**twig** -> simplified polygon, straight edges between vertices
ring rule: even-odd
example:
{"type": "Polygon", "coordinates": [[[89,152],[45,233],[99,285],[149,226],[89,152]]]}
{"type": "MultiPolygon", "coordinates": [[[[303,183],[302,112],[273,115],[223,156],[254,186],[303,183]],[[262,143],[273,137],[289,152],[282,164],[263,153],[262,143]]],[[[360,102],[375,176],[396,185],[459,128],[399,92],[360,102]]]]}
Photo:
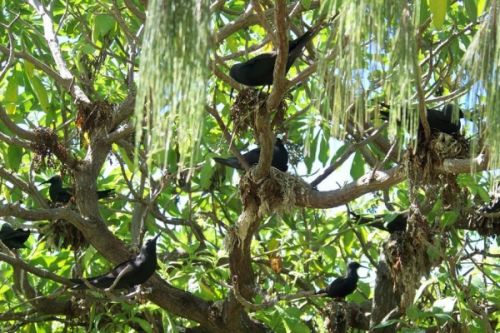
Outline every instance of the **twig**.
{"type": "Polygon", "coordinates": [[[60,76],[66,81],[73,82],[70,86],[73,96],[76,98],[77,102],[81,102],[85,104],[89,104],[91,103],[89,99],[80,87],[74,83],[74,77],[67,67],[61,53],[58,41],[53,28],[53,23],[49,15],[43,5],[37,0],[27,0],[42,18],[44,30],[44,35],[54,60],[59,70],[60,76]]]}
{"type": "Polygon", "coordinates": [[[2,81],[9,68],[12,66],[14,58],[14,38],[12,34],[11,28],[18,18],[19,18],[20,14],[17,14],[13,20],[7,25],[2,24],[6,29],[7,31],[9,43],[9,52],[7,62],[5,66],[0,73],[0,81],[2,81]]]}
{"type": "Polygon", "coordinates": [[[206,111],[213,116],[222,131],[225,138],[229,146],[229,148],[231,152],[238,160],[245,170],[249,170],[249,166],[247,162],[242,156],[241,154],[232,143],[232,137],[220,116],[217,111],[213,108],[209,106],[206,106],[206,111]]]}
{"type": "Polygon", "coordinates": [[[334,171],[348,159],[351,154],[355,152],[358,147],[362,146],[367,144],[378,136],[387,125],[388,124],[384,124],[372,134],[368,137],[360,142],[352,143],[340,157],[334,162],[319,176],[310,183],[310,185],[313,189],[315,187],[324,180],[334,171]]]}
{"type": "Polygon", "coordinates": [[[291,301],[296,299],[312,297],[321,297],[325,295],[324,293],[318,294],[314,291],[302,291],[292,294],[284,294],[278,295],[271,300],[265,301],[260,304],[256,304],[249,301],[244,298],[240,293],[238,283],[238,278],[235,274],[232,279],[232,286],[229,287],[234,291],[234,295],[238,302],[246,308],[252,311],[256,311],[271,307],[281,301],[291,301]]]}
{"type": "Polygon", "coordinates": [[[10,256],[4,253],[0,252],[0,260],[8,263],[23,270],[27,271],[42,278],[49,279],[54,281],[68,286],[72,286],[74,284],[70,280],[59,276],[49,271],[38,268],[31,265],[18,258],[10,256]]]}

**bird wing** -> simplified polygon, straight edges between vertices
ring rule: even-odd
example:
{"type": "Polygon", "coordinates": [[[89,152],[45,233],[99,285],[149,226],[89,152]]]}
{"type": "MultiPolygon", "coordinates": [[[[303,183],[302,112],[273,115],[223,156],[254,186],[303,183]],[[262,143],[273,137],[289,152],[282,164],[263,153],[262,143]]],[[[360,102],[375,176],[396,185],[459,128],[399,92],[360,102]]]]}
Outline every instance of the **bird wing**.
{"type": "Polygon", "coordinates": [[[234,157],[226,158],[226,159],[218,157],[214,157],[213,159],[218,163],[234,168],[238,169],[242,169],[242,168],[238,160],[234,157]]]}
{"type": "Polygon", "coordinates": [[[243,154],[242,156],[247,162],[250,166],[255,165],[258,163],[260,156],[260,148],[255,148],[243,154]]]}
{"type": "MultiPolygon", "coordinates": [[[[127,267],[133,265],[134,259],[128,260],[117,265],[111,270],[107,273],[98,276],[90,277],[85,279],[92,285],[97,288],[107,288],[111,286],[120,272],[127,269],[127,267]]],[[[79,290],[83,289],[87,289],[87,287],[83,280],[84,279],[72,279],[70,280],[76,284],[73,289],[79,290]]]]}
{"type": "Polygon", "coordinates": [[[115,192],[115,190],[113,189],[108,189],[104,190],[101,190],[97,191],[97,193],[98,199],[105,198],[112,196],[115,192]]]}
{"type": "MultiPolygon", "coordinates": [[[[249,66],[251,66],[257,63],[260,64],[262,60],[276,58],[276,53],[262,53],[264,54],[260,54],[250,59],[243,64],[245,64],[249,66]]],[[[273,64],[274,66],[274,63],[273,64]]]]}

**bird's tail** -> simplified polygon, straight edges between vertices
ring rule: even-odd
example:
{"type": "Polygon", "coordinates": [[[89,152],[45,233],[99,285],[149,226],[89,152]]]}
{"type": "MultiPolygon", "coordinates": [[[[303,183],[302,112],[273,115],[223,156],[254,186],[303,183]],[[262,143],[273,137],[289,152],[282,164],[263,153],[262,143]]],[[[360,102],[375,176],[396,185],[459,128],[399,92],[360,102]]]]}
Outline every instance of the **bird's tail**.
{"type": "Polygon", "coordinates": [[[326,22],[322,20],[303,34],[303,35],[294,40],[289,43],[289,51],[293,54],[289,54],[289,58],[294,58],[299,56],[302,52],[302,48],[324,28],[334,20],[340,13],[336,13],[335,15],[326,22]]]}
{"type": "Polygon", "coordinates": [[[234,168],[238,169],[242,169],[242,168],[239,162],[235,157],[227,158],[214,157],[213,159],[218,163],[234,168]]]}
{"type": "Polygon", "coordinates": [[[113,189],[105,189],[107,190],[103,190],[97,191],[98,199],[111,197],[112,196],[115,194],[115,190],[113,189]]]}

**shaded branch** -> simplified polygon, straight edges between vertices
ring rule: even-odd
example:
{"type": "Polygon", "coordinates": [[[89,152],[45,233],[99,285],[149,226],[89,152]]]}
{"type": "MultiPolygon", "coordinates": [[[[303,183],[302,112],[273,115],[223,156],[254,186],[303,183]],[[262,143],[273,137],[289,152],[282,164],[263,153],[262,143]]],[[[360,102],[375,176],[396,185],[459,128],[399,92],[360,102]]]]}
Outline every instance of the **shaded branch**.
{"type": "Polygon", "coordinates": [[[4,217],[8,216],[12,216],[26,220],[37,221],[43,220],[47,220],[64,219],[69,221],[73,224],[80,229],[85,229],[90,227],[89,222],[83,218],[77,213],[69,208],[40,209],[34,209],[30,210],[23,208],[18,204],[9,204],[5,205],[0,205],[0,216],[4,217]]]}

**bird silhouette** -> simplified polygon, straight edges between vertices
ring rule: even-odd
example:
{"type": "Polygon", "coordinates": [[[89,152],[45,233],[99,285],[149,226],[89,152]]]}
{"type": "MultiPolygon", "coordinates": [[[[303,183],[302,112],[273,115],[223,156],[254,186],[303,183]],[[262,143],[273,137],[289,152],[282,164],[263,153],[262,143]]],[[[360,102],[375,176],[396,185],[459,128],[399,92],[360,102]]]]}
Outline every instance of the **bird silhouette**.
{"type": "MultiPolygon", "coordinates": [[[[65,204],[69,202],[73,196],[73,189],[63,187],[62,176],[56,175],[45,181],[40,184],[50,183],[49,191],[49,195],[52,202],[57,202],[65,204]]],[[[106,190],[101,190],[97,192],[98,199],[109,197],[114,193],[114,189],[108,189],[106,190]]]]}
{"type": "Polygon", "coordinates": [[[429,125],[431,129],[436,131],[446,133],[452,135],[460,132],[461,126],[460,119],[464,118],[464,114],[462,110],[458,108],[458,118],[454,120],[453,117],[453,112],[456,106],[452,104],[446,104],[441,111],[434,109],[427,109],[427,118],[429,125]]]}
{"type": "MultiPolygon", "coordinates": [[[[233,79],[242,84],[248,86],[262,86],[271,85],[273,82],[273,75],[277,54],[274,52],[261,54],[242,63],[238,63],[232,66],[230,70],[230,75],[233,79]]],[[[309,30],[299,37],[289,42],[289,48],[286,69],[286,74],[294,62],[302,53],[304,47],[316,34],[320,29],[320,25],[319,25],[309,30]]]]}
{"type": "MultiPolygon", "coordinates": [[[[286,172],[288,168],[288,152],[285,147],[282,140],[280,138],[276,138],[276,139],[273,151],[273,156],[271,165],[276,168],[284,172],[286,172]]],[[[253,166],[257,164],[259,160],[260,156],[260,147],[251,150],[241,155],[247,162],[249,166],[253,166]]],[[[226,158],[214,157],[214,160],[219,163],[230,167],[242,170],[243,168],[237,158],[235,157],[226,158]]]]}
{"type": "MultiPolygon", "coordinates": [[[[453,119],[453,113],[455,106],[452,104],[446,104],[441,110],[429,108],[427,110],[427,120],[432,131],[436,132],[440,132],[452,135],[456,134],[460,131],[461,127],[460,119],[464,118],[464,114],[462,110],[458,108],[458,119],[453,119]]],[[[390,116],[389,112],[384,110],[380,112],[382,118],[387,120],[390,116]]],[[[423,128],[420,122],[419,129],[421,132],[423,128]]],[[[387,106],[386,103],[382,105],[387,106]]]]}
{"type": "Polygon", "coordinates": [[[24,245],[30,234],[30,230],[24,230],[20,228],[14,230],[11,225],[5,223],[0,230],[0,239],[8,248],[13,249],[26,248],[26,245],[24,245]]]}
{"type": "MultiPolygon", "coordinates": [[[[157,267],[156,243],[160,233],[156,237],[149,239],[141,249],[140,253],[134,258],[121,263],[115,267],[109,272],[103,275],[98,276],[85,279],[88,283],[96,288],[105,289],[128,289],[146,282],[153,274],[157,267]]],[[[77,290],[81,290],[89,288],[82,279],[72,279],[70,280],[76,284],[70,289],[77,290]]]]}
{"type": "Polygon", "coordinates": [[[356,262],[352,262],[348,264],[348,272],[346,277],[340,277],[336,279],[326,288],[318,291],[316,294],[326,293],[328,297],[335,298],[344,298],[348,295],[352,293],[356,290],[358,278],[357,269],[362,266],[356,262]]]}

